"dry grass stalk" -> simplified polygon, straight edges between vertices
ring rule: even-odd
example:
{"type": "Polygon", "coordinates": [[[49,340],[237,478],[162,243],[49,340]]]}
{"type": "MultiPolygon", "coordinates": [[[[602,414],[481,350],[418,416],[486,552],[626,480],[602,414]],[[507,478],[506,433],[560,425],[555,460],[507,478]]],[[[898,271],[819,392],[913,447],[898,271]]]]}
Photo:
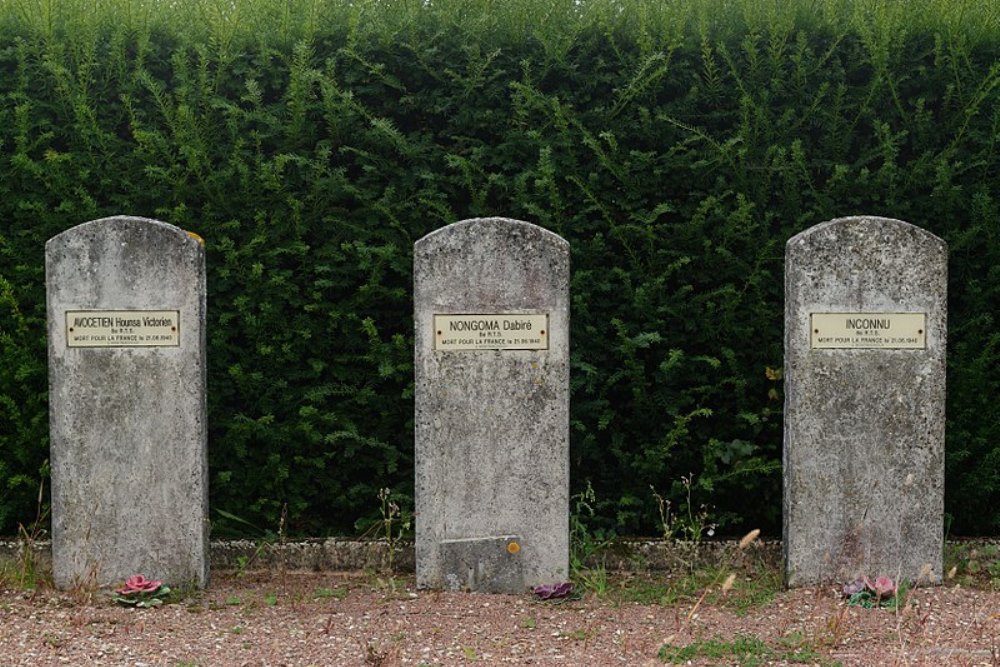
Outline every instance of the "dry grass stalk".
{"type": "Polygon", "coordinates": [[[744,536],[740,541],[738,547],[740,550],[744,549],[752,543],[759,537],[760,533],[760,529],[753,529],[744,536]]]}
{"type": "MultiPolygon", "coordinates": [[[[724,571],[728,569],[731,564],[733,555],[731,551],[729,559],[716,576],[710,585],[706,587],[688,614],[687,619],[692,620],[713,586],[719,579],[724,571]]],[[[760,529],[753,529],[744,536],[738,543],[738,550],[743,550],[760,536],[760,529]]],[[[721,592],[724,594],[730,590],[735,581],[735,573],[730,573],[727,577],[721,588],[721,592]]]]}

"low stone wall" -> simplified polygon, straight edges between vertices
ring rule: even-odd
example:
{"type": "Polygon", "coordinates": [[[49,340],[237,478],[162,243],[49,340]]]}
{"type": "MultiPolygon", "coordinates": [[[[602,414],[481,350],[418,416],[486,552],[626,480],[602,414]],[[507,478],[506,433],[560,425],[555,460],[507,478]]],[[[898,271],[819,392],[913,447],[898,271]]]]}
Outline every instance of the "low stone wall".
{"type": "MultiPolygon", "coordinates": [[[[215,540],[210,543],[210,559],[212,571],[259,571],[283,569],[293,571],[346,571],[381,570],[389,566],[389,548],[384,540],[364,541],[345,538],[329,538],[278,542],[266,542],[247,540],[215,540]]],[[[591,565],[602,563],[611,571],[683,571],[696,566],[748,558],[764,560],[775,565],[780,562],[780,541],[757,541],[741,552],[734,541],[715,541],[699,543],[670,542],[654,539],[623,539],[610,544],[591,558],[591,565]]],[[[392,566],[396,572],[412,573],[415,568],[413,541],[399,541],[392,559],[392,566]]],[[[51,566],[51,542],[37,541],[32,544],[34,562],[37,567],[48,570],[51,566]]],[[[22,542],[14,539],[0,540],[0,559],[17,561],[21,556],[22,542]]]]}
{"type": "MultiPolygon", "coordinates": [[[[384,540],[364,541],[346,538],[327,538],[268,543],[248,540],[213,540],[210,545],[211,568],[216,571],[260,571],[284,569],[290,571],[349,571],[380,570],[388,565],[389,550],[384,540]]],[[[725,563],[736,565],[747,562],[762,562],[777,567],[781,562],[781,540],[757,540],[742,551],[735,540],[708,541],[699,543],[685,542],[668,542],[658,539],[620,539],[611,544],[590,560],[595,565],[602,562],[611,571],[654,571],[668,573],[682,573],[694,567],[725,563]]],[[[945,552],[972,554],[978,550],[984,553],[1000,554],[1000,541],[996,538],[977,538],[947,541],[945,552]]],[[[396,572],[413,573],[415,566],[413,541],[400,541],[393,556],[393,566],[396,572]]],[[[51,545],[49,541],[37,541],[32,544],[35,568],[45,570],[51,570],[51,545]]],[[[23,542],[15,539],[2,539],[0,543],[0,561],[19,561],[23,542]]]]}

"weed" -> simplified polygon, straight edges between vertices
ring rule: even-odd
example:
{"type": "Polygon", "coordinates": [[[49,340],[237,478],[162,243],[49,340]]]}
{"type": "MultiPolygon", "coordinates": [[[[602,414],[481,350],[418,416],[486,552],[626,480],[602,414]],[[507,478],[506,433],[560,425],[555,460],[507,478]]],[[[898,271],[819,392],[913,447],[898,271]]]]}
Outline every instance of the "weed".
{"type": "Polygon", "coordinates": [[[592,592],[598,597],[604,597],[608,592],[610,588],[608,574],[606,566],[603,562],[590,568],[581,569],[576,572],[573,578],[586,589],[592,592]]]}
{"type": "Polygon", "coordinates": [[[334,589],[324,588],[320,587],[315,589],[313,593],[313,599],[333,598],[339,600],[346,598],[349,592],[347,588],[341,587],[334,589]]]}
{"type": "Polygon", "coordinates": [[[796,648],[788,650],[775,650],[762,640],[752,635],[738,634],[728,642],[718,637],[707,640],[698,640],[683,646],[667,644],[661,647],[658,653],[660,660],[673,664],[680,664],[700,658],[724,660],[726,664],[733,664],[745,667],[752,667],[777,662],[802,663],[833,666],[841,663],[831,663],[813,649],[796,648]]]}
{"type": "Polygon", "coordinates": [[[385,578],[377,577],[373,580],[372,585],[374,589],[382,591],[384,595],[384,600],[400,600],[409,598],[410,592],[407,590],[408,586],[413,584],[413,580],[404,576],[390,576],[385,578]]]}
{"type": "Polygon", "coordinates": [[[582,628],[571,631],[560,633],[561,637],[575,641],[587,641],[594,637],[596,633],[593,629],[582,628]]]}
{"type": "Polygon", "coordinates": [[[980,588],[985,590],[1000,588],[1000,549],[996,544],[969,543],[947,544],[945,552],[945,559],[946,579],[964,586],[980,588]]]}
{"type": "Polygon", "coordinates": [[[848,611],[848,606],[842,606],[836,614],[827,619],[825,627],[825,635],[821,637],[818,643],[825,646],[834,647],[840,645],[846,637],[848,631],[848,627],[845,621],[848,611]]]}
{"type": "Polygon", "coordinates": [[[288,506],[287,502],[282,505],[278,529],[278,540],[281,556],[279,568],[279,573],[281,584],[282,593],[287,593],[287,551],[284,547],[286,539],[286,533],[288,506]]]}
{"type": "Polygon", "coordinates": [[[758,638],[750,635],[738,635],[731,641],[724,641],[718,638],[707,640],[698,640],[684,646],[675,646],[667,644],[660,648],[657,656],[665,662],[676,663],[681,663],[701,657],[710,658],[726,658],[732,656],[739,665],[758,665],[766,661],[770,652],[768,645],[758,638]]]}
{"type": "Polygon", "coordinates": [[[795,630],[780,638],[778,642],[782,648],[782,659],[789,662],[797,663],[806,662],[810,664],[829,664],[819,651],[818,646],[834,646],[825,642],[809,638],[803,630],[795,630]]]}
{"type": "MultiPolygon", "coordinates": [[[[385,548],[378,560],[377,571],[388,576],[388,580],[384,583],[394,591],[397,584],[395,579],[396,559],[401,550],[401,541],[404,535],[410,532],[412,522],[411,513],[402,509],[398,502],[394,499],[392,490],[386,487],[380,489],[377,495],[381,520],[371,525],[362,536],[362,539],[371,539],[377,537],[384,543],[385,548]]],[[[369,562],[375,562],[374,554],[378,552],[378,542],[373,542],[369,554],[369,562]]]]}
{"type": "Polygon", "coordinates": [[[537,625],[537,620],[533,617],[526,617],[520,622],[520,627],[524,629],[532,630],[536,629],[537,625]]]}
{"type": "MultiPolygon", "coordinates": [[[[36,506],[36,516],[33,522],[27,527],[22,524],[18,523],[18,536],[20,544],[20,549],[18,555],[18,571],[12,578],[10,573],[6,573],[5,579],[13,578],[17,586],[32,589],[36,589],[42,578],[41,569],[35,555],[36,543],[45,536],[44,523],[48,515],[49,509],[44,502],[44,473],[39,483],[36,506]]],[[[43,465],[43,471],[48,470],[48,460],[43,465]]]]}
{"type": "Polygon", "coordinates": [[[691,572],[675,576],[653,576],[649,574],[628,574],[612,583],[610,597],[615,601],[628,603],[653,604],[668,606],[680,603],[694,603],[707,591],[703,602],[724,605],[734,610],[736,614],[743,615],[754,607],[769,604],[783,587],[781,572],[776,568],[763,563],[757,563],[750,569],[743,570],[739,576],[734,576],[725,569],[717,566],[698,568],[691,572]],[[723,591],[723,586],[716,586],[721,580],[724,584],[730,575],[734,577],[727,591],[723,591]]]}
{"type": "Polygon", "coordinates": [[[737,578],[736,583],[727,596],[728,604],[734,608],[737,614],[741,615],[746,613],[753,607],[768,604],[774,600],[776,594],[784,588],[782,574],[778,569],[758,564],[753,570],[751,574],[743,578],[737,578]]]}
{"type": "Polygon", "coordinates": [[[592,532],[588,526],[585,517],[593,518],[595,514],[596,495],[589,479],[586,489],[572,498],[574,508],[570,516],[570,570],[571,578],[582,587],[592,591],[600,597],[608,592],[608,578],[606,565],[603,559],[598,563],[591,564],[611,543],[613,535],[606,535],[602,532],[592,532]]]}
{"type": "Polygon", "coordinates": [[[249,556],[242,554],[236,557],[236,565],[235,576],[244,577],[251,566],[255,564],[268,549],[277,541],[278,537],[273,531],[264,530],[247,520],[224,510],[216,508],[216,512],[224,518],[242,526],[258,536],[254,538],[255,549],[249,556]]]}
{"type": "Polygon", "coordinates": [[[163,598],[165,604],[187,603],[189,608],[199,606],[199,600],[203,597],[205,592],[193,582],[191,582],[175,587],[171,587],[169,591],[163,598]]]}
{"type": "MultiPolygon", "coordinates": [[[[688,614],[688,619],[693,618],[701,604],[719,581],[728,568],[731,563],[735,553],[741,552],[757,539],[760,533],[760,529],[754,529],[748,533],[740,540],[737,551],[731,552],[729,557],[724,565],[719,569],[717,574],[703,592],[688,614]]],[[[724,595],[729,592],[735,581],[735,574],[729,574],[720,588],[719,592],[724,595]]]]}
{"type": "Polygon", "coordinates": [[[89,566],[85,573],[75,575],[69,588],[68,593],[77,604],[89,604],[93,602],[96,592],[99,588],[97,583],[98,577],[99,563],[95,562],[90,562],[89,566]]]}
{"type": "Polygon", "coordinates": [[[676,583],[670,577],[653,577],[646,573],[641,574],[629,574],[617,582],[612,591],[613,598],[620,602],[644,604],[656,604],[667,605],[675,602],[678,598],[676,583]]]}
{"type": "Polygon", "coordinates": [[[242,599],[238,596],[234,595],[226,598],[225,604],[229,606],[237,606],[242,604],[242,599]]]}
{"type": "Polygon", "coordinates": [[[386,542],[387,550],[387,569],[390,574],[395,574],[395,558],[399,550],[399,541],[404,531],[408,531],[410,527],[410,516],[404,516],[398,504],[392,498],[391,490],[383,487],[379,492],[378,496],[380,503],[380,512],[382,519],[383,536],[386,542]]]}
{"type": "Polygon", "coordinates": [[[364,655],[364,664],[369,667],[388,667],[389,665],[398,664],[400,657],[400,646],[396,643],[392,643],[388,646],[384,648],[377,643],[370,640],[362,643],[362,648],[364,655]]]}
{"type": "Polygon", "coordinates": [[[808,644],[808,640],[804,630],[798,629],[790,632],[779,639],[781,645],[790,649],[799,649],[808,644]]]}
{"type": "Polygon", "coordinates": [[[705,504],[700,505],[699,510],[695,512],[692,497],[692,489],[694,485],[694,476],[692,472],[686,476],[682,476],[680,484],[684,491],[686,500],[681,506],[680,511],[674,514],[671,513],[672,502],[660,495],[652,485],[649,487],[657,503],[660,520],[661,531],[665,540],[680,540],[699,543],[704,536],[713,537],[716,525],[709,521],[709,506],[705,504]]]}
{"type": "Polygon", "coordinates": [[[264,601],[266,605],[270,607],[276,605],[278,600],[277,595],[273,593],[269,593],[265,595],[264,601]]]}

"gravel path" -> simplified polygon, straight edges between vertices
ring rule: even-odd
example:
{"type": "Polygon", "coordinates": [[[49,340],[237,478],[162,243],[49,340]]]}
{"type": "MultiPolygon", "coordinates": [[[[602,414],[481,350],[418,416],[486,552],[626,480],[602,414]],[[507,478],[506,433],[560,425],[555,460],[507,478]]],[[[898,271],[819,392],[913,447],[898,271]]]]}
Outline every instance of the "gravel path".
{"type": "Polygon", "coordinates": [[[712,597],[698,606],[693,618],[688,619],[697,599],[689,597],[670,604],[637,604],[614,594],[556,603],[536,601],[532,597],[416,591],[410,578],[396,578],[394,587],[372,576],[336,573],[272,573],[241,576],[216,574],[208,591],[149,611],[114,607],[106,594],[0,591],[0,665],[295,665],[640,665],[664,664],[665,658],[678,664],[715,665],[813,664],[824,665],[1000,665],[1000,593],[949,587],[916,590],[903,612],[847,607],[833,589],[820,588],[778,593],[774,598],[745,607],[712,597]]]}

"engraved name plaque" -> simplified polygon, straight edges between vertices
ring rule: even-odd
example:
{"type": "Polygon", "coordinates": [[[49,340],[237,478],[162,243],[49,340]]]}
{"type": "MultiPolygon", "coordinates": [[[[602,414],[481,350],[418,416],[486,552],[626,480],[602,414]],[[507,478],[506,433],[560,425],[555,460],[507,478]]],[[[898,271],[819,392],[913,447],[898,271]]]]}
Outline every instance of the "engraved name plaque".
{"type": "Polygon", "coordinates": [[[109,347],[180,347],[180,325],[179,310],[74,310],[65,312],[66,339],[68,347],[104,348],[109,347]]]}
{"type": "Polygon", "coordinates": [[[439,315],[435,314],[433,319],[434,333],[434,349],[445,351],[510,350],[545,350],[549,349],[548,314],[481,314],[439,315]]]}
{"type": "Polygon", "coordinates": [[[892,313],[868,312],[866,313],[814,313],[810,314],[811,328],[810,349],[926,349],[926,313],[892,313]]]}

